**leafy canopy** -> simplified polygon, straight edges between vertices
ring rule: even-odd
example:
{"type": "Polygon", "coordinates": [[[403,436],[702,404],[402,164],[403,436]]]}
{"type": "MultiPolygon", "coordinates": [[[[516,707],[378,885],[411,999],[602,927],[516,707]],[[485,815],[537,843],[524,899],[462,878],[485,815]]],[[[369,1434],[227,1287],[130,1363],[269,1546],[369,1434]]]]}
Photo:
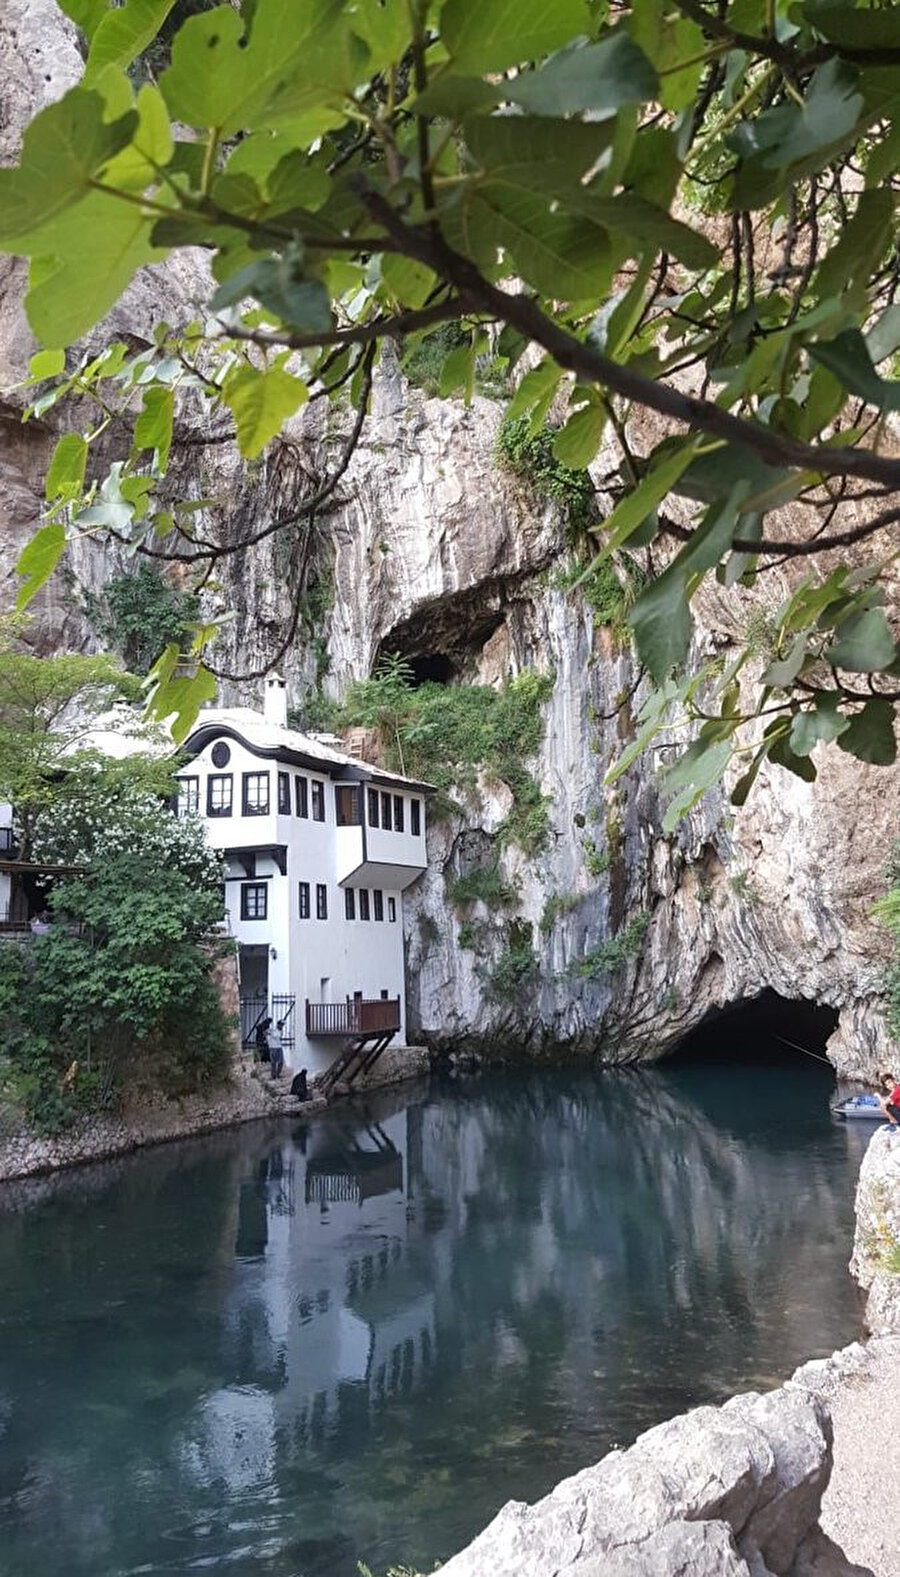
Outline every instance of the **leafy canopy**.
{"type": "MultiPolygon", "coordinates": [[[[476,359],[491,348],[511,369],[533,347],[508,412],[539,432],[554,401],[566,412],[554,448],[560,465],[584,468],[612,442],[618,503],[597,535],[598,559],[625,547],[647,552],[648,581],[629,610],[638,657],[656,688],[640,717],[643,743],[685,708],[703,725],[669,783],[683,810],[741,753],[740,798],[767,757],[809,779],[817,743],[833,741],[865,762],[893,761],[900,661],[885,606],[884,571],[896,556],[900,472],[889,420],[900,408],[895,366],[900,330],[895,247],[900,79],[900,9],[863,0],[262,0],[171,12],[167,0],[64,0],[87,42],[84,81],[30,123],[18,167],[0,172],[0,246],[30,258],[29,321],[44,347],[33,364],[39,415],[69,395],[95,402],[95,426],[60,440],[48,478],[45,519],[21,557],[23,603],[47,580],[69,541],[86,530],[209,576],[217,560],[283,525],[238,541],[203,537],[194,511],[165,492],[173,420],[185,391],[233,424],[243,455],[252,460],[308,398],[350,398],[357,414],[340,465],[298,508],[311,519],[343,474],[364,421],[378,341],[394,336],[411,351],[450,321],[464,332],[441,363],[439,393],[471,395],[476,359]],[[61,354],[111,309],[137,267],[191,245],[208,250],[214,282],[203,314],[177,331],[160,323],[153,347],[136,355],[121,343],[90,359],[61,354]],[[747,643],[732,665],[689,674],[691,600],[709,575],[744,586],[777,563],[816,555],[810,573],[793,578],[764,645],[747,643]],[[107,474],[86,484],[89,451],[115,416],[132,436],[107,474]],[[863,541],[872,557],[861,563],[846,552],[863,541]]],[[[178,714],[181,732],[214,686],[206,648],[214,631],[198,626],[188,655],[168,645],[153,672],[158,715],[178,714]]]]}

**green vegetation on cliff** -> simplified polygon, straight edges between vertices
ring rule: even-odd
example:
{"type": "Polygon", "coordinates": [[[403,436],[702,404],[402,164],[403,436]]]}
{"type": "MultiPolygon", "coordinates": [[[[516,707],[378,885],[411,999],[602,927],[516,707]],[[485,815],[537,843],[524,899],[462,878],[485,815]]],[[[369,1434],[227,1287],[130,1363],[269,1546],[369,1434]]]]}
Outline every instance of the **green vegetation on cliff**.
{"type": "Polygon", "coordinates": [[[444,809],[449,808],[449,795],[462,794],[477,803],[480,781],[507,786],[513,803],[499,833],[531,855],[545,847],[549,832],[547,801],[525,763],[538,752],[544,733],[543,707],[552,692],[553,677],[525,671],[499,689],[484,685],[426,683],[413,687],[408,666],[398,659],[387,659],[373,678],[351,684],[342,705],[328,709],[327,720],[333,728],[361,726],[377,729],[386,760],[395,769],[433,784],[442,792],[444,809]]]}

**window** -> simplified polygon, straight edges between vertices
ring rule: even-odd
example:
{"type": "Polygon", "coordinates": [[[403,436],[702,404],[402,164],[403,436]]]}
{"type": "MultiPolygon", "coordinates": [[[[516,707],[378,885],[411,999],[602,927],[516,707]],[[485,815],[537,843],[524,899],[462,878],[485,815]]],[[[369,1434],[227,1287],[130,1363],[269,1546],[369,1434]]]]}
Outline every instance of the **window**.
{"type": "Polygon", "coordinates": [[[359,889],[359,916],[361,920],[366,921],[370,920],[370,910],[369,891],[365,889],[359,889]]]}
{"type": "Polygon", "coordinates": [[[417,837],[421,835],[421,802],[417,799],[411,799],[410,804],[410,822],[411,834],[417,837]]]}
{"type": "Polygon", "coordinates": [[[243,814],[248,816],[269,814],[269,772],[261,773],[243,773],[243,814]]]}
{"type": "Polygon", "coordinates": [[[380,1000],[388,1000],[388,991],[386,988],[382,988],[380,992],[380,1000]]]}
{"type": "Polygon", "coordinates": [[[379,795],[377,790],[368,789],[368,822],[371,827],[379,827],[379,795]]]}
{"type": "Polygon", "coordinates": [[[211,774],[207,781],[207,814],[211,817],[221,817],[232,816],[232,802],[233,782],[231,774],[211,774]]]}
{"type": "Polygon", "coordinates": [[[377,923],[384,920],[384,912],[383,891],[374,889],[372,895],[374,919],[377,923]]]}
{"type": "Polygon", "coordinates": [[[324,884],[316,884],[316,906],[317,918],[320,920],[326,920],[328,916],[327,893],[327,886],[324,884]]]}
{"type": "Polygon", "coordinates": [[[308,789],[308,781],[306,777],[295,776],[295,802],[296,816],[308,819],[309,812],[308,789]]]}
{"type": "Polygon", "coordinates": [[[299,884],[299,918],[306,919],[310,918],[310,884],[302,880],[299,884]]]}
{"type": "Polygon", "coordinates": [[[395,795],[393,799],[393,809],[394,829],[399,832],[403,832],[404,828],[404,801],[403,797],[399,795],[395,795]]]}
{"type": "Polygon", "coordinates": [[[351,786],[341,785],[335,787],[335,800],[336,820],[337,826],[355,826],[361,823],[359,790],[356,785],[351,786]]]}
{"type": "Polygon", "coordinates": [[[348,887],[345,891],[345,918],[348,920],[354,920],[356,916],[355,905],[355,891],[348,887]]]}
{"type": "Polygon", "coordinates": [[[246,882],[241,884],[241,919],[247,921],[267,919],[267,888],[265,883],[254,883],[246,882]]]}
{"type": "Polygon", "coordinates": [[[325,822],[325,809],[324,782],[313,780],[311,786],[312,812],[313,819],[319,822],[325,822]]]}
{"type": "Polygon", "coordinates": [[[214,744],[211,753],[212,764],[219,769],[225,768],[229,763],[231,756],[230,747],[224,742],[221,741],[214,744]]]}
{"type": "Polygon", "coordinates": [[[178,778],[178,794],[177,813],[179,817],[197,813],[199,809],[199,778],[195,776],[178,778]]]}
{"type": "Polygon", "coordinates": [[[392,822],[391,795],[388,793],[382,793],[381,797],[382,817],[382,827],[386,830],[391,830],[392,822]]]}
{"type": "Polygon", "coordinates": [[[278,771],[278,810],[279,814],[289,815],[291,810],[290,797],[290,778],[288,772],[278,771]]]}
{"type": "Polygon", "coordinates": [[[393,896],[388,896],[388,918],[389,922],[396,922],[397,915],[396,900],[393,896]]]}

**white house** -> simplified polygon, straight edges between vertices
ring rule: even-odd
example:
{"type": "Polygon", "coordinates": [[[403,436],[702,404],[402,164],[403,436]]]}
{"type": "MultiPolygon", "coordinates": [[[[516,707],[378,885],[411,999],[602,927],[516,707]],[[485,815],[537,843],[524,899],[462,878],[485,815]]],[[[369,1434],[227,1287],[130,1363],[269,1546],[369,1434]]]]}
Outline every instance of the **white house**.
{"type": "Polygon", "coordinates": [[[16,913],[13,903],[13,889],[11,864],[14,851],[12,816],[12,805],[0,798],[0,929],[11,928],[15,922],[16,913]]]}
{"type": "Polygon", "coordinates": [[[406,1038],[402,893],[425,870],[425,803],[429,786],[384,771],[287,726],[285,685],[276,675],[266,680],[264,712],[242,707],[204,710],[182,748],[187,760],[179,770],[179,814],[200,813],[212,847],[222,852],[226,867],[225,897],[231,933],[238,940],[243,1038],[252,1042],[256,1023],[267,1016],[284,1021],[288,1062],[313,1074],[335,1068],[338,1054],[357,1050],[357,1067],[394,1036],[406,1038]]]}

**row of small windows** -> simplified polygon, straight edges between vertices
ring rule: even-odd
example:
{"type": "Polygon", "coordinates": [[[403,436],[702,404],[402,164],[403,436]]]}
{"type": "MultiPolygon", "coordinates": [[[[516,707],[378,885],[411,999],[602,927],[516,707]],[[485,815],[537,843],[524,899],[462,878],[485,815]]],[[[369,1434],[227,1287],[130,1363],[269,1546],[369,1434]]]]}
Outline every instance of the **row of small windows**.
{"type": "MultiPolygon", "coordinates": [[[[401,832],[405,830],[405,796],[371,789],[367,791],[367,819],[370,827],[401,832]]],[[[297,817],[325,822],[325,784],[320,780],[294,775],[294,810],[297,817]]],[[[241,807],[243,816],[268,815],[270,810],[270,772],[246,772],[241,775],[242,793],[241,807]]],[[[214,773],[207,777],[206,814],[210,817],[230,817],[233,812],[233,773],[214,773]]],[[[337,785],[335,791],[336,825],[343,826],[361,825],[362,791],[358,785],[337,785]]],[[[199,776],[181,776],[178,787],[178,814],[182,816],[199,812],[199,776]]],[[[290,774],[279,770],[277,774],[277,802],[279,815],[291,815],[291,789],[290,774]]],[[[421,836],[421,801],[414,798],[409,801],[410,831],[413,836],[421,836]]]]}
{"type": "MultiPolygon", "coordinates": [[[[359,919],[381,921],[385,919],[384,893],[380,890],[373,890],[371,896],[368,889],[345,889],[345,918],[353,921],[356,917],[357,897],[359,905],[359,919]]],[[[243,882],[240,891],[240,914],[243,921],[263,921],[267,919],[268,885],[264,882],[243,882]]],[[[300,881],[298,892],[299,918],[311,919],[312,888],[310,882],[300,881]]],[[[317,920],[328,920],[328,892],[326,884],[316,883],[315,888],[315,910],[317,920]]],[[[387,895],[387,920],[392,923],[397,919],[396,897],[387,895]]]]}

